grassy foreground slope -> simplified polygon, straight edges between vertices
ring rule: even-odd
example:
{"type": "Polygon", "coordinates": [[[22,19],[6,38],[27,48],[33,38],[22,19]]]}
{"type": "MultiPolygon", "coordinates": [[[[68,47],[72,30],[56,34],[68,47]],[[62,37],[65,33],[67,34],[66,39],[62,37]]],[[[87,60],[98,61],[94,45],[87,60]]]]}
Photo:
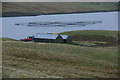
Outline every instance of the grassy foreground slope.
{"type": "Polygon", "coordinates": [[[18,16],[33,15],[44,14],[63,13],[67,13],[82,12],[89,12],[104,11],[114,11],[118,10],[118,3],[114,2],[97,2],[99,3],[95,2],[71,2],[73,3],[69,2],[50,2],[52,3],[46,2],[38,2],[40,3],[36,2],[38,3],[34,2],[3,2],[2,7],[3,14],[1,15],[6,16],[18,16]]]}
{"type": "MultiPolygon", "coordinates": [[[[10,38],[10,40],[7,39],[2,42],[3,44],[3,68],[3,78],[37,78],[41,77],[52,78],[63,78],[61,77],[68,78],[85,78],[89,77],[96,78],[104,78],[117,77],[118,69],[118,48],[117,46],[105,47],[84,47],[73,45],[62,44],[50,43],[45,43],[25,42],[17,41],[13,40],[13,42],[10,38]]],[[[116,33],[112,36],[115,37],[116,33]]],[[[77,34],[78,32],[74,33],[72,34],[77,34]]]]}
{"type": "Polygon", "coordinates": [[[59,44],[41,43],[32,43],[14,42],[3,42],[3,78],[27,78],[50,77],[54,78],[59,77],[72,78],[91,77],[107,77],[117,77],[118,65],[118,56],[117,47],[105,47],[107,48],[99,47],[100,48],[83,47],[71,45],[59,44]]]}

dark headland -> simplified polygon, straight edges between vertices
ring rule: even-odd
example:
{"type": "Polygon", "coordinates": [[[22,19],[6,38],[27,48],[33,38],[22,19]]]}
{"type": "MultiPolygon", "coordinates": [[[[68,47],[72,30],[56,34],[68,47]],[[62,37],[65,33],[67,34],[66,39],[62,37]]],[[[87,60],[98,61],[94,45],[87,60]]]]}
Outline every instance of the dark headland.
{"type": "Polygon", "coordinates": [[[84,13],[103,12],[118,11],[118,5],[120,5],[116,2],[106,2],[108,3],[102,2],[71,2],[73,3],[69,2],[51,2],[53,3],[45,2],[38,2],[40,3],[32,2],[3,2],[2,5],[2,17],[9,17],[24,16],[29,16],[44,15],[59,14],[64,14],[79,13],[84,13]]]}

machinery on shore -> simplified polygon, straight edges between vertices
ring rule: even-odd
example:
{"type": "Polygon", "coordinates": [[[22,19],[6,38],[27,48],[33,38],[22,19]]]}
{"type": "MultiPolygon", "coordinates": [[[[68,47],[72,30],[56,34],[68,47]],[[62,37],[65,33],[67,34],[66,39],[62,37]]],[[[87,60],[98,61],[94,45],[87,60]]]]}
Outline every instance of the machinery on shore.
{"type": "Polygon", "coordinates": [[[27,38],[19,39],[22,41],[33,41],[34,40],[34,36],[28,36],[27,38]]]}

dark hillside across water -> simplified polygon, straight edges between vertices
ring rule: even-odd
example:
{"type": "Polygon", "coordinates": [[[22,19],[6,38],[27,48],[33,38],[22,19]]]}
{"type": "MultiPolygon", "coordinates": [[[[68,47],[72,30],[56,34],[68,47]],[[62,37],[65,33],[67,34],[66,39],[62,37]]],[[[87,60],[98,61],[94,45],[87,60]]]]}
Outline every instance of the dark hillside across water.
{"type": "Polygon", "coordinates": [[[52,3],[46,2],[38,2],[40,3],[32,2],[33,3],[29,2],[3,2],[2,7],[2,16],[5,17],[23,16],[33,16],[37,15],[50,14],[61,14],[76,13],[81,13],[96,12],[103,12],[114,11],[118,11],[118,3],[114,2],[110,2],[104,3],[106,2],[71,2],[73,3],[69,2],[63,2],[65,3],[59,2],[50,2],[52,3]]]}

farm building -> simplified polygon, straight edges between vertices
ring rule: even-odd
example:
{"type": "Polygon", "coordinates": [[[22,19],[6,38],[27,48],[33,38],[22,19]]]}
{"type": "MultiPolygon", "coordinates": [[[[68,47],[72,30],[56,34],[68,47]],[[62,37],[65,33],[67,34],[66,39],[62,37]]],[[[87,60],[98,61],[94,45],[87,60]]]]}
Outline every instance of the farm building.
{"type": "Polygon", "coordinates": [[[63,38],[65,44],[66,43],[71,43],[72,41],[71,37],[67,35],[59,35],[63,38]]]}
{"type": "Polygon", "coordinates": [[[60,35],[54,34],[55,35],[51,34],[39,34],[34,36],[34,41],[37,42],[41,42],[54,43],[63,43],[64,42],[62,37],[60,35]]]}
{"type": "Polygon", "coordinates": [[[68,35],[64,35],[54,34],[38,34],[34,36],[34,41],[37,42],[41,42],[54,43],[68,43],[72,42],[72,41],[68,35]]]}

